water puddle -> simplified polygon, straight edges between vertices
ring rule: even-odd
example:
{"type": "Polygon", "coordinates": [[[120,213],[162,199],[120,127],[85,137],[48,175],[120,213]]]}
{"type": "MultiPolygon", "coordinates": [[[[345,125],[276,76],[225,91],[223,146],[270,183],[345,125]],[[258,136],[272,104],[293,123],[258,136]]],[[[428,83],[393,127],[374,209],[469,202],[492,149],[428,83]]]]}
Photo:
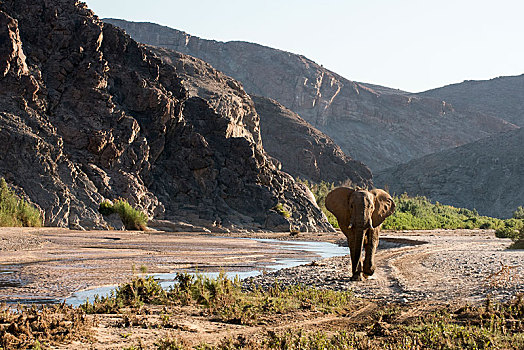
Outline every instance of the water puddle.
{"type": "MultiPolygon", "coordinates": [[[[278,258],[271,262],[261,263],[259,266],[247,271],[229,271],[222,269],[218,272],[216,267],[201,267],[189,268],[171,273],[167,273],[153,274],[153,277],[160,283],[163,288],[168,288],[174,284],[177,273],[184,272],[194,274],[198,273],[212,278],[218,276],[221,271],[230,278],[237,278],[242,279],[257,276],[263,273],[297,266],[309,263],[315,260],[338,256],[347,255],[349,252],[347,247],[342,247],[335,244],[325,242],[293,241],[282,241],[274,239],[264,239],[238,238],[272,245],[272,246],[284,251],[289,251],[293,258],[278,258]],[[295,254],[298,252],[302,252],[302,254],[295,254]]],[[[103,286],[74,293],[73,295],[65,300],[66,304],[77,306],[84,303],[88,298],[91,302],[97,294],[101,297],[110,295],[111,291],[115,289],[115,286],[103,286]]]]}
{"type": "Polygon", "coordinates": [[[16,276],[16,272],[20,269],[20,267],[15,265],[4,265],[0,266],[0,288],[14,287],[18,287],[22,286],[22,281],[16,276]]]}

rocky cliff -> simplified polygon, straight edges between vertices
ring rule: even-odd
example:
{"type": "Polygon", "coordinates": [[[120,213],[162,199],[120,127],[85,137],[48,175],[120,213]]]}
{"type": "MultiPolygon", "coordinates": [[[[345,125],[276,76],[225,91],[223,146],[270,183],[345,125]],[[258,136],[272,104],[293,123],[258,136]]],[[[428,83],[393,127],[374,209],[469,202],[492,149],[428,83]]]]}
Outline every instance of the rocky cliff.
{"type": "Polygon", "coordinates": [[[330,137],[313,127],[298,115],[274,100],[258,96],[252,96],[253,101],[260,118],[261,131],[264,147],[270,155],[279,160],[282,165],[282,170],[291,174],[296,177],[314,182],[326,181],[337,183],[350,181],[354,185],[363,187],[372,186],[371,177],[371,172],[367,166],[350,158],[341,149],[330,137]]]}
{"type": "Polygon", "coordinates": [[[119,20],[107,19],[106,21],[122,28],[138,41],[171,49],[203,59],[217,69],[240,81],[248,93],[273,99],[295,112],[312,125],[328,135],[348,154],[367,165],[374,171],[405,162],[433,152],[471,142],[494,133],[515,129],[515,126],[494,116],[456,111],[452,105],[441,100],[422,96],[411,96],[401,91],[347,80],[302,56],[246,42],[220,42],[202,39],[177,30],[149,23],[136,23],[119,20]]]}
{"type": "Polygon", "coordinates": [[[481,113],[501,118],[519,126],[524,126],[524,75],[512,76],[500,77],[489,80],[471,80],[456,84],[449,85],[417,94],[423,96],[441,99],[451,103],[458,109],[465,111],[481,113]]]}
{"type": "Polygon", "coordinates": [[[371,186],[371,171],[363,164],[353,160],[343,152],[328,136],[317,130],[295,113],[273,100],[257,96],[251,96],[251,100],[247,95],[238,96],[239,83],[235,80],[216,70],[209,64],[199,59],[170,50],[152,46],[148,48],[166,63],[175,67],[178,75],[183,80],[190,96],[197,96],[206,99],[218,110],[222,110],[236,106],[249,105],[253,100],[260,122],[260,131],[264,148],[277,164],[279,168],[295,177],[315,182],[325,181],[336,182],[344,182],[348,180],[359,186],[371,186]]]}
{"type": "MultiPolygon", "coordinates": [[[[5,0],[0,3],[0,138],[0,175],[43,211],[46,225],[65,226],[76,228],[107,228],[97,209],[101,200],[123,197],[152,217],[199,224],[220,230],[226,228],[285,230],[291,226],[303,230],[330,230],[325,217],[310,199],[310,194],[289,175],[278,170],[262,148],[258,116],[249,97],[237,82],[217,79],[217,84],[230,86],[224,98],[215,99],[191,94],[174,66],[164,63],[148,50],[110,24],[104,24],[82,3],[71,0],[5,0]],[[273,209],[279,202],[292,215],[287,219],[273,209]]],[[[198,71],[197,75],[215,74],[214,71],[198,71]]]]}
{"type": "Polygon", "coordinates": [[[510,217],[515,209],[524,204],[524,154],[523,150],[524,140],[524,129],[519,129],[500,135],[494,136],[452,149],[433,154],[375,174],[375,183],[381,186],[388,186],[390,191],[399,194],[405,192],[414,195],[423,195],[446,204],[473,209],[477,209],[480,214],[504,218],[510,217]]]}

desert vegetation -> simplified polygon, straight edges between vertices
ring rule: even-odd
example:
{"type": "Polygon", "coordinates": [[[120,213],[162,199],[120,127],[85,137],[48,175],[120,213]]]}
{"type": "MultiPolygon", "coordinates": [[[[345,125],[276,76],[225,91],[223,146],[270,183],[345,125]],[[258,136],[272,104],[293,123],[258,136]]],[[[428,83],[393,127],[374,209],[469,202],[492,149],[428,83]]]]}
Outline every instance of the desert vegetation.
{"type": "Polygon", "coordinates": [[[118,199],[112,203],[108,201],[103,201],[100,205],[98,210],[102,215],[106,216],[115,213],[119,215],[122,222],[127,230],[146,230],[148,218],[144,213],[134,208],[126,201],[122,199],[118,199]]]}
{"type": "Polygon", "coordinates": [[[519,349],[524,346],[524,298],[518,295],[506,303],[493,302],[488,299],[481,305],[441,305],[430,308],[395,304],[381,305],[354,297],[350,292],[323,290],[300,286],[282,287],[277,284],[266,290],[243,287],[238,279],[231,280],[223,275],[213,278],[197,275],[179,274],[173,286],[166,291],[151,277],[137,277],[119,287],[110,297],[96,298],[76,309],[62,305],[39,308],[22,308],[17,311],[4,307],[0,311],[0,349],[20,347],[37,349],[70,342],[74,340],[86,343],[93,341],[90,327],[103,317],[110,317],[112,326],[129,332],[133,329],[180,329],[179,319],[195,317],[204,318],[215,323],[243,325],[249,333],[223,339],[217,343],[192,343],[173,334],[156,339],[153,346],[143,344],[141,337],[136,344],[129,344],[128,349],[376,349],[490,349],[494,348],[519,349]]]}
{"type": "MultiPolygon", "coordinates": [[[[383,225],[383,229],[402,230],[418,230],[443,229],[472,229],[476,228],[485,229],[493,229],[497,230],[497,236],[510,238],[517,240],[522,234],[524,211],[522,207],[518,207],[511,219],[501,219],[484,216],[479,215],[477,211],[464,208],[458,208],[437,202],[433,202],[423,196],[412,197],[405,194],[394,197],[396,205],[395,213],[386,219],[383,225]]],[[[300,181],[307,185],[314,195],[319,206],[327,216],[329,221],[333,226],[338,228],[338,223],[335,218],[325,207],[325,198],[329,192],[337,186],[333,183],[324,182],[318,183],[311,183],[307,181],[300,181]]]]}
{"type": "Polygon", "coordinates": [[[39,211],[33,206],[26,201],[18,197],[9,187],[4,178],[0,178],[0,226],[6,227],[15,227],[30,226],[37,227],[42,226],[42,219],[39,211]]]}

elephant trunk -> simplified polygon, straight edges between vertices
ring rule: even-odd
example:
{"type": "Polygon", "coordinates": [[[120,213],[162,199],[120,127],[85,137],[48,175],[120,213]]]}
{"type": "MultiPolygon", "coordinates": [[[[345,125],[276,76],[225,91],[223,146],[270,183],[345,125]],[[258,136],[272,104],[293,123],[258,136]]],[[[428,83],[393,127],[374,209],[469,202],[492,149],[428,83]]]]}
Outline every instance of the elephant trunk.
{"type": "Polygon", "coordinates": [[[371,217],[367,219],[366,218],[362,218],[356,219],[358,218],[353,217],[351,221],[351,227],[358,230],[362,230],[369,229],[367,228],[373,229],[372,219],[371,217]]]}

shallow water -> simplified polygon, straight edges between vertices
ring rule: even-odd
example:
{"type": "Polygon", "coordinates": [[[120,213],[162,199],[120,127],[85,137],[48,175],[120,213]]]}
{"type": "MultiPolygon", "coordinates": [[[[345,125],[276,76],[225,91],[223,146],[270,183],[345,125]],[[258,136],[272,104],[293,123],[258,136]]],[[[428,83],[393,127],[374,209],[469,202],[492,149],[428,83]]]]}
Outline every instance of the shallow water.
{"type": "Polygon", "coordinates": [[[22,286],[22,282],[17,278],[15,276],[15,272],[19,271],[19,266],[13,265],[4,265],[0,267],[0,288],[9,287],[18,287],[22,286]]]}
{"type": "MultiPolygon", "coordinates": [[[[273,262],[262,263],[258,266],[247,271],[222,271],[227,276],[231,278],[237,277],[243,279],[259,275],[266,271],[268,272],[297,266],[309,263],[315,260],[338,256],[347,255],[349,252],[347,247],[342,247],[335,244],[325,242],[301,241],[282,241],[274,239],[265,239],[239,238],[237,239],[253,240],[258,242],[270,244],[284,250],[289,250],[292,254],[294,258],[276,258],[273,262]],[[308,254],[297,254],[294,252],[305,252],[308,254]]],[[[70,297],[65,299],[66,304],[77,306],[84,303],[88,299],[93,302],[95,295],[104,296],[108,296],[116,286],[103,286],[76,292],[70,297]]],[[[163,288],[167,288],[173,285],[176,275],[182,271],[171,273],[167,273],[153,274],[153,277],[160,283],[163,288]]],[[[209,271],[204,268],[200,267],[197,269],[185,269],[184,272],[191,273],[197,273],[212,277],[217,277],[220,271],[216,271],[216,267],[209,271]]]]}

